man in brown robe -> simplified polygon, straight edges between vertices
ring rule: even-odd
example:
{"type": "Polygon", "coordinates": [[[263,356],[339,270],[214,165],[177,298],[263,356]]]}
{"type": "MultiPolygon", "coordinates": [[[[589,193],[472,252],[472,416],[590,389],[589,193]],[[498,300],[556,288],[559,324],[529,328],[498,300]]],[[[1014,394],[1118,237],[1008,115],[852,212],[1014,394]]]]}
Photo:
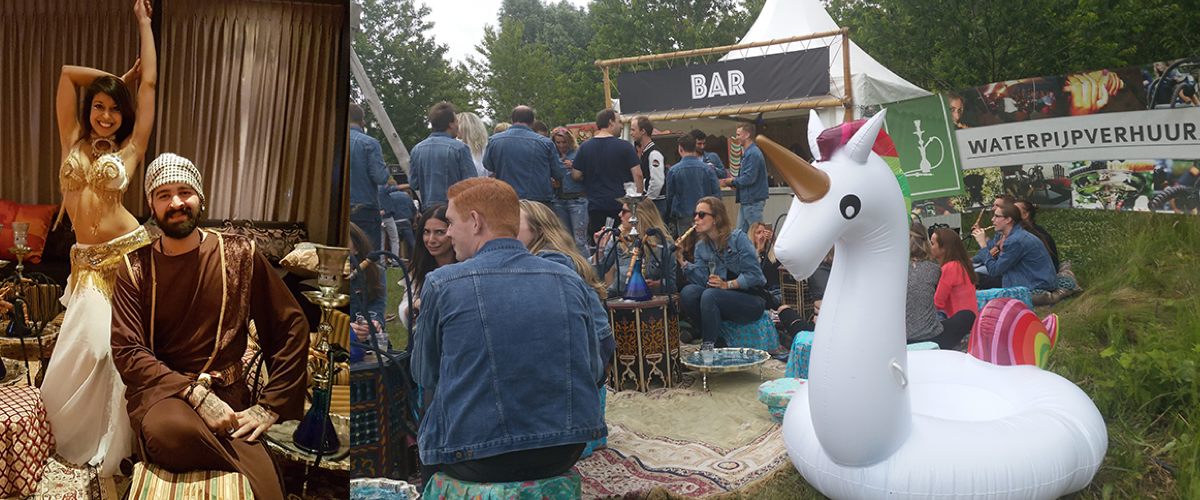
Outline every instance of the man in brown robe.
{"type": "Polygon", "coordinates": [[[198,229],[196,223],[205,206],[199,172],[190,161],[166,152],[147,167],[145,187],[152,214],[165,236],[125,256],[126,268],[119,274],[113,295],[112,342],[114,362],[125,383],[130,419],[143,459],[172,471],[207,470],[235,471],[247,476],[256,498],[284,499],[281,477],[259,435],[279,419],[297,419],[302,416],[309,342],[307,323],[297,303],[249,238],[198,229]],[[248,341],[248,320],[254,320],[270,380],[255,401],[246,383],[242,360],[248,341]]]}

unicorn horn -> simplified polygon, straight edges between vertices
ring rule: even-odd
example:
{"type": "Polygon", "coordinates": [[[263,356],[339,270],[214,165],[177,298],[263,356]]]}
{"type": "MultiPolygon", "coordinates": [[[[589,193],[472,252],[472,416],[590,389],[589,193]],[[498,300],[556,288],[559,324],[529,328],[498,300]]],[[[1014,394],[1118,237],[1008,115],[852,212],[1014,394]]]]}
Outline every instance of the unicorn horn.
{"type": "Polygon", "coordinates": [[[800,200],[804,202],[814,202],[820,200],[829,190],[830,182],[827,174],[813,166],[799,156],[763,135],[758,135],[756,141],[765,156],[775,167],[800,200]]]}

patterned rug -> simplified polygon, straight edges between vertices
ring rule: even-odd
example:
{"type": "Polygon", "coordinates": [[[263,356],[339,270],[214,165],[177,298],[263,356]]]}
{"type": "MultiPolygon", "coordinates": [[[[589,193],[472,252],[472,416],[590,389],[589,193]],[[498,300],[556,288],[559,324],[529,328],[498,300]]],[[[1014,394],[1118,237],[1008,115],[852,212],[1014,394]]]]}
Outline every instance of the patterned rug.
{"type": "MultiPolygon", "coordinates": [[[[784,364],[770,359],[763,367],[761,378],[757,369],[744,372],[710,375],[708,379],[709,393],[702,392],[699,373],[686,372],[679,387],[671,389],[656,389],[646,393],[631,391],[609,393],[606,414],[609,430],[608,446],[576,465],[583,478],[584,498],[602,498],[616,496],[642,496],[657,488],[685,497],[700,497],[742,489],[786,466],[788,461],[779,426],[772,422],[765,406],[757,400],[757,387],[761,382],[783,376],[784,364]]],[[[685,352],[695,350],[695,346],[684,346],[685,352]]]]}

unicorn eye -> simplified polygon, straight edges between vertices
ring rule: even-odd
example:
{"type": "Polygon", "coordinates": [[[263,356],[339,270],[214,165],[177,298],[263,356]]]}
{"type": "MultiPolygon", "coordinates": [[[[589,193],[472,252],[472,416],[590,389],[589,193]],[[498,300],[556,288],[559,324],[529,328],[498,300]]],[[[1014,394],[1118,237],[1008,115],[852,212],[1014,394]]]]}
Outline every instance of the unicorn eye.
{"type": "Polygon", "coordinates": [[[856,217],[859,213],[861,209],[861,200],[856,195],[850,194],[843,197],[840,202],[840,209],[842,214],[845,219],[850,220],[856,217]]]}

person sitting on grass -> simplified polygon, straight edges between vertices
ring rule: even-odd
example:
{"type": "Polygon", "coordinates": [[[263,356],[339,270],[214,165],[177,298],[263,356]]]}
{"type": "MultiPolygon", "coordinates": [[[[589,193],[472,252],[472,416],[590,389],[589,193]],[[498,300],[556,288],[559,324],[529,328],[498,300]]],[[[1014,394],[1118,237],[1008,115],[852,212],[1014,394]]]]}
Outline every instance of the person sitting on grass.
{"type": "Polygon", "coordinates": [[[971,264],[961,239],[957,232],[949,228],[938,228],[932,232],[929,239],[931,255],[942,266],[934,297],[934,303],[942,320],[962,311],[970,311],[973,315],[978,315],[978,306],[976,298],[976,283],[978,279],[971,264]]]}
{"type": "Polygon", "coordinates": [[[1048,251],[1042,241],[1027,231],[1021,221],[1019,209],[1013,204],[1004,204],[994,210],[993,221],[996,232],[992,239],[986,239],[984,230],[978,228],[971,232],[981,248],[971,260],[980,273],[978,289],[1024,287],[1034,291],[1040,290],[1050,292],[1057,289],[1056,274],[1048,251]]]}
{"type": "Polygon", "coordinates": [[[1017,200],[1015,204],[1019,210],[1022,218],[1023,226],[1032,234],[1042,241],[1049,253],[1055,271],[1057,272],[1060,266],[1060,260],[1058,250],[1055,241],[1048,231],[1036,223],[1036,215],[1038,211],[1038,206],[1026,200],[1017,200]]]}
{"type": "Polygon", "coordinates": [[[954,349],[970,331],[975,319],[975,313],[969,310],[961,310],[944,320],[939,320],[935,304],[935,293],[941,274],[941,267],[932,260],[928,232],[922,224],[914,223],[910,229],[910,259],[906,300],[906,337],[909,344],[930,341],[936,342],[940,349],[954,349]]]}
{"type": "MultiPolygon", "coordinates": [[[[639,252],[639,260],[642,264],[642,274],[653,294],[665,294],[674,291],[675,273],[674,262],[670,256],[674,251],[674,242],[670,240],[666,226],[659,214],[653,200],[646,199],[639,204],[637,231],[642,240],[639,252]],[[668,256],[666,260],[663,259],[664,247],[668,256]]],[[[631,221],[632,213],[628,204],[622,206],[620,213],[620,236],[614,240],[609,233],[602,231],[595,235],[599,239],[597,255],[602,257],[596,267],[597,272],[608,285],[608,296],[617,296],[625,292],[627,276],[631,265],[634,244],[630,235],[633,227],[631,221]]]]}
{"type": "Polygon", "coordinates": [[[422,242],[414,248],[414,256],[408,267],[412,289],[411,297],[414,304],[410,308],[409,299],[410,295],[406,292],[398,308],[399,319],[406,328],[411,329],[410,317],[417,317],[420,309],[420,292],[426,276],[435,269],[457,262],[454,253],[452,243],[447,235],[449,222],[446,216],[447,204],[439,203],[426,208],[422,213],[417,229],[422,242]]]}

